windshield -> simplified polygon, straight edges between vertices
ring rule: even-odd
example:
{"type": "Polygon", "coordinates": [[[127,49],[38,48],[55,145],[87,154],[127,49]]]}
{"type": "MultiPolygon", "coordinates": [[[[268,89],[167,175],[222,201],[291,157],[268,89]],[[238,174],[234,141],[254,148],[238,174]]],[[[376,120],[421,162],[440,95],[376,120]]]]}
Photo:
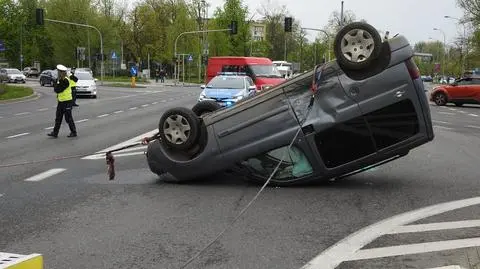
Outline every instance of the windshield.
{"type": "Polygon", "coordinates": [[[22,74],[19,70],[15,69],[7,69],[7,73],[10,74],[22,74]]]}
{"type": "Polygon", "coordinates": [[[94,79],[90,73],[86,72],[77,72],[79,73],[75,73],[75,76],[80,80],[94,80],[94,79]]]}
{"type": "Polygon", "coordinates": [[[250,67],[255,76],[259,77],[278,78],[282,78],[282,76],[278,70],[275,65],[271,64],[273,65],[251,65],[250,67]]]}
{"type": "Polygon", "coordinates": [[[244,79],[241,77],[215,77],[215,78],[211,80],[209,84],[208,83],[207,88],[213,88],[232,89],[241,89],[245,88],[244,79]]]}

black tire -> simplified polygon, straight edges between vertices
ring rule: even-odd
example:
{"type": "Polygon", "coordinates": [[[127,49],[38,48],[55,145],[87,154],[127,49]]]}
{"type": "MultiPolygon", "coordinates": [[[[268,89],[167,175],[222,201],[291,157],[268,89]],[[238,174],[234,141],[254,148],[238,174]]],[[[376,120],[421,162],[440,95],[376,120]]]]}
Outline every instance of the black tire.
{"type": "Polygon", "coordinates": [[[159,134],[162,142],[167,146],[174,149],[183,150],[188,150],[195,146],[199,139],[200,133],[200,121],[198,117],[192,110],[181,107],[176,108],[172,108],[166,111],[162,116],[159,122],[159,134]],[[175,131],[177,135],[180,132],[184,132],[186,139],[185,141],[178,140],[178,136],[177,139],[170,134],[175,131]],[[167,121],[169,118],[173,120],[179,120],[178,125],[170,127],[167,121]],[[182,131],[181,128],[188,125],[190,129],[186,131],[182,131]],[[169,132],[165,132],[166,130],[172,128],[169,132]],[[179,115],[183,118],[178,119],[179,115]]]}
{"type": "Polygon", "coordinates": [[[447,96],[446,94],[442,92],[439,92],[434,94],[433,99],[436,105],[439,106],[445,106],[447,104],[448,100],[447,96]]]}
{"type": "Polygon", "coordinates": [[[351,70],[367,69],[372,63],[375,60],[379,57],[382,49],[382,40],[377,30],[372,26],[363,22],[354,22],[343,27],[336,35],[334,43],[334,53],[338,63],[343,68],[351,70]],[[352,52],[342,52],[342,46],[349,44],[345,37],[353,33],[356,35],[358,31],[355,30],[363,30],[364,34],[360,40],[360,44],[358,44],[357,40],[351,42],[352,50],[356,51],[360,50],[365,50],[366,55],[359,57],[359,61],[352,61],[350,58],[352,52]],[[364,49],[365,39],[369,39],[373,40],[373,44],[368,45],[364,49]]]}
{"type": "Polygon", "coordinates": [[[193,106],[192,111],[199,117],[205,114],[210,113],[217,110],[221,108],[221,106],[217,103],[216,102],[209,100],[205,100],[207,101],[203,101],[199,102],[193,106]]]}

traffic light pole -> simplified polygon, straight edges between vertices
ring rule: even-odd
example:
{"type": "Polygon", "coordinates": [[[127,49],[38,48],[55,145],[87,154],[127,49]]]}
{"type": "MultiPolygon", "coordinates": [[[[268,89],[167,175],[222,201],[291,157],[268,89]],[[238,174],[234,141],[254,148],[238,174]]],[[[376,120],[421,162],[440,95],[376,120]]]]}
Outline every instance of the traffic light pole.
{"type": "Polygon", "coordinates": [[[329,48],[328,51],[328,61],[331,61],[331,39],[330,34],[325,31],[325,30],[314,28],[303,28],[303,27],[300,29],[305,30],[311,30],[321,32],[325,34],[326,35],[329,48]]]}
{"type": "Polygon", "coordinates": [[[46,21],[55,22],[73,25],[87,27],[95,29],[98,33],[100,37],[101,49],[101,58],[102,56],[101,65],[101,80],[103,86],[104,74],[104,61],[103,56],[104,58],[103,49],[103,40],[101,32],[95,27],[90,25],[82,24],[75,23],[71,22],[62,21],[50,19],[43,19],[46,21]]]}
{"type": "Polygon", "coordinates": [[[222,29],[210,30],[196,31],[192,31],[184,32],[178,35],[175,41],[174,48],[175,66],[175,72],[174,70],[175,76],[175,86],[179,81],[179,75],[178,73],[179,69],[177,55],[177,45],[178,39],[182,36],[186,34],[207,33],[212,32],[220,32],[231,31],[231,29],[229,28],[227,29],[222,29]]]}

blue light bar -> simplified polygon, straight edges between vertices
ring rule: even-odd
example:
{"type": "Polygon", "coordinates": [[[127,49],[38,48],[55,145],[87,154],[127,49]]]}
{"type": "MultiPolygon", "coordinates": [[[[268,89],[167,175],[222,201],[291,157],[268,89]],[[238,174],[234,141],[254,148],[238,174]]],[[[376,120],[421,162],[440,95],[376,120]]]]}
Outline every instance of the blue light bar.
{"type": "Polygon", "coordinates": [[[218,72],[217,75],[222,75],[229,76],[227,75],[236,76],[244,76],[248,75],[244,72],[218,72]]]}

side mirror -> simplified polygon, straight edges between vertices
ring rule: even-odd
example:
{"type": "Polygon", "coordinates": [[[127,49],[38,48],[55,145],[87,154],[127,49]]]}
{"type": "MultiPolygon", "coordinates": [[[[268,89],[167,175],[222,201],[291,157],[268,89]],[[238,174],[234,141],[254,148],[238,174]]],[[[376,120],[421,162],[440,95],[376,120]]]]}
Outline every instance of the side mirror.
{"type": "Polygon", "coordinates": [[[249,93],[252,94],[256,92],[257,88],[254,84],[253,86],[249,86],[248,89],[249,93]]]}
{"type": "Polygon", "coordinates": [[[200,87],[201,89],[205,89],[206,87],[206,85],[201,85],[200,87]]]}

